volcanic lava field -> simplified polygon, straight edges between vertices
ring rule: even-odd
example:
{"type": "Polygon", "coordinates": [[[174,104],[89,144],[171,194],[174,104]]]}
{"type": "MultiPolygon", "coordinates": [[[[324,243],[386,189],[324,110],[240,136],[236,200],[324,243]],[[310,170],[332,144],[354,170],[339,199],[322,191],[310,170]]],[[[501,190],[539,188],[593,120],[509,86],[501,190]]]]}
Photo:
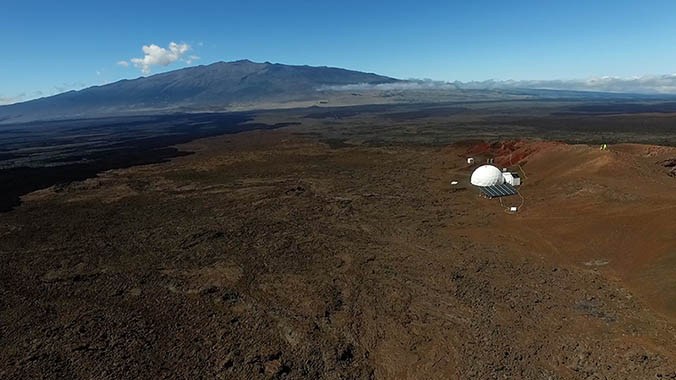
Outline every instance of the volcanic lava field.
{"type": "MultiPolygon", "coordinates": [[[[607,113],[574,113],[579,104],[523,102],[442,106],[391,106],[261,111],[230,123],[257,126],[178,143],[172,157],[100,167],[88,178],[58,178],[38,189],[26,188],[20,204],[0,216],[0,378],[39,378],[406,379],[676,379],[676,152],[676,115],[668,112],[607,113]],[[522,172],[521,199],[486,199],[468,182],[475,165],[467,165],[467,156],[522,172]],[[521,206],[515,215],[504,211],[513,203],[521,206]]],[[[11,181],[23,166],[1,171],[11,181]]]]}

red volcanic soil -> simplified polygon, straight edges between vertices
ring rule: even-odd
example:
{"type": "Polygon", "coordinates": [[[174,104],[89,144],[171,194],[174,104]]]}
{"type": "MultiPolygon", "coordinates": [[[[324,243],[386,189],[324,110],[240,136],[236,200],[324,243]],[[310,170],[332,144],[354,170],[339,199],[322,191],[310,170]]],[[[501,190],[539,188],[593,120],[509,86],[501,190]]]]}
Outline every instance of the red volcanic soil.
{"type": "Polygon", "coordinates": [[[533,154],[543,150],[548,150],[563,144],[558,142],[511,140],[507,140],[490,144],[486,142],[478,142],[472,145],[462,154],[467,157],[479,157],[482,163],[485,159],[492,158],[495,165],[501,167],[506,167],[523,164],[527,163],[527,158],[533,154]]]}
{"type": "MultiPolygon", "coordinates": [[[[671,318],[676,316],[676,180],[671,176],[668,164],[676,154],[676,148],[633,144],[611,145],[608,150],[601,150],[597,147],[546,142],[508,141],[503,143],[475,145],[463,154],[479,153],[485,157],[493,157],[497,166],[522,171],[523,184],[519,189],[524,201],[517,215],[499,214],[489,222],[491,227],[473,231],[478,240],[487,239],[497,231],[504,236],[502,243],[518,248],[528,247],[550,260],[596,270],[625,281],[648,302],[671,318]]],[[[496,210],[502,209],[498,202],[480,199],[471,201],[475,206],[496,210]]],[[[505,200],[504,204],[521,205],[521,199],[505,200]]]]}

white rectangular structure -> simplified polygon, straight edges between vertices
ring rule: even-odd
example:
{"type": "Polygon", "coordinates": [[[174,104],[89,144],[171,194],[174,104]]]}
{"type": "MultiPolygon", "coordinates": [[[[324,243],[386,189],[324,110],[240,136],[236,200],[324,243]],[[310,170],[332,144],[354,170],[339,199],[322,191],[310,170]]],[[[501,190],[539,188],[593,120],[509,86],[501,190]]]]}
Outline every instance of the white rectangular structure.
{"type": "Polygon", "coordinates": [[[518,186],[521,184],[521,180],[519,174],[515,172],[503,172],[502,174],[505,180],[505,182],[513,186],[518,186]]]}
{"type": "Polygon", "coordinates": [[[467,158],[467,164],[474,164],[474,158],[470,157],[471,158],[467,158]]]}

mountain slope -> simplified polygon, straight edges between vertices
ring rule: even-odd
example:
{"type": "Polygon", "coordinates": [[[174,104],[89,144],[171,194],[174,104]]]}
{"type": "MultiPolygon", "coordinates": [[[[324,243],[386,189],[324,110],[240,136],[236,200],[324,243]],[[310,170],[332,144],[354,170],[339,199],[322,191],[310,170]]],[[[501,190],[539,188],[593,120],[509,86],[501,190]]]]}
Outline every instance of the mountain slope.
{"type": "Polygon", "coordinates": [[[131,80],[123,80],[107,85],[92,87],[78,91],[72,91],[41,99],[0,107],[0,122],[87,116],[157,110],[196,110],[217,107],[223,108],[232,103],[249,102],[304,100],[318,98],[317,90],[324,86],[366,83],[370,84],[391,83],[399,80],[374,74],[329,67],[296,66],[266,63],[257,63],[246,60],[231,62],[220,62],[204,66],[191,67],[131,80]]]}

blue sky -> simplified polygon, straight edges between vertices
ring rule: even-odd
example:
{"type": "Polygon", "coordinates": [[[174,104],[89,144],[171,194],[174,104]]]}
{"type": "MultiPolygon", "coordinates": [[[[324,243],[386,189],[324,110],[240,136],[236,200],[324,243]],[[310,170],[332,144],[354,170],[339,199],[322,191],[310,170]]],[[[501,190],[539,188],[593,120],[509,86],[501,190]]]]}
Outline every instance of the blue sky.
{"type": "Polygon", "coordinates": [[[626,78],[676,73],[676,1],[498,1],[395,1],[378,4],[362,1],[252,1],[244,2],[191,0],[178,2],[96,1],[58,1],[4,0],[0,12],[0,42],[3,52],[0,62],[0,104],[143,75],[143,64],[135,65],[129,60],[144,57],[143,46],[154,44],[166,50],[172,41],[181,48],[172,56],[170,50],[158,52],[168,65],[145,65],[146,72],[156,73],[186,66],[246,58],[256,61],[335,66],[378,73],[401,78],[428,78],[448,81],[554,79],[584,79],[607,76],[626,78]]]}

